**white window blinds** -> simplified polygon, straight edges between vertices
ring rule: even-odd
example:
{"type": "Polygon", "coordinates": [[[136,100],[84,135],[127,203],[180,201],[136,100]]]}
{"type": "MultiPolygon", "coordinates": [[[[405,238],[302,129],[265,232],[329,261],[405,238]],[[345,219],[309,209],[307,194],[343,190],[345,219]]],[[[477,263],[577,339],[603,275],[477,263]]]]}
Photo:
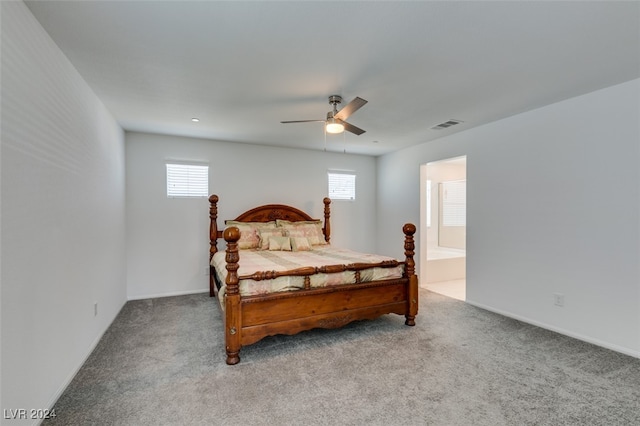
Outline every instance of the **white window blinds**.
{"type": "Polygon", "coordinates": [[[337,172],[328,172],[328,196],[333,200],[355,200],[355,183],[356,175],[351,173],[337,172]]]}
{"type": "Polygon", "coordinates": [[[208,165],[183,163],[166,163],[167,179],[167,197],[171,198],[182,197],[208,197],[208,165]]]}
{"type": "Polygon", "coordinates": [[[442,226],[466,226],[466,181],[456,181],[442,182],[442,226]]]}

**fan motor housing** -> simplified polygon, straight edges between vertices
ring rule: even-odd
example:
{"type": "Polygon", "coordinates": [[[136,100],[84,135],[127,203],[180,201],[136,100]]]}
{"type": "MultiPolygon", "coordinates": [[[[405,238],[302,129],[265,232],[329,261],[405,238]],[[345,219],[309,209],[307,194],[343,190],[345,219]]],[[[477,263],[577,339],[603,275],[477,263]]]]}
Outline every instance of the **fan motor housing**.
{"type": "Polygon", "coordinates": [[[342,97],[338,95],[333,95],[329,96],[329,103],[335,107],[338,104],[342,103],[342,97]]]}

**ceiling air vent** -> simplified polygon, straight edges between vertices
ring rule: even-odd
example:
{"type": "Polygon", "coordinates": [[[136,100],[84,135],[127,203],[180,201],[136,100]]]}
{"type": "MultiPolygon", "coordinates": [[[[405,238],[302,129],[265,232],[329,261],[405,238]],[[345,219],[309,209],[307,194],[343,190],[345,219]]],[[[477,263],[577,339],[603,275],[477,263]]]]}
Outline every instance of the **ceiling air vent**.
{"type": "Polygon", "coordinates": [[[432,127],[430,128],[433,130],[442,130],[461,123],[464,121],[459,120],[451,119],[449,120],[439,124],[432,127]]]}

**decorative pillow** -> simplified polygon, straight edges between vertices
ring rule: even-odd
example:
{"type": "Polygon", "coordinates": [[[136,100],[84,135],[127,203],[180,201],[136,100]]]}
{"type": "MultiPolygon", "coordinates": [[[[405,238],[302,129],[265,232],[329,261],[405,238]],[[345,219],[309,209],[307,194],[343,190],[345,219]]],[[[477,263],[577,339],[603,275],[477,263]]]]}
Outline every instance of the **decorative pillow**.
{"type": "Polygon", "coordinates": [[[291,245],[290,238],[281,236],[279,237],[269,237],[269,251],[291,251],[291,245]]]}
{"type": "Polygon", "coordinates": [[[276,219],[276,226],[281,227],[283,227],[289,225],[318,225],[322,228],[322,222],[321,220],[301,221],[290,221],[282,219],[276,219]]]}
{"type": "Polygon", "coordinates": [[[233,220],[226,220],[225,223],[227,226],[231,226],[246,225],[261,229],[270,228],[275,228],[278,226],[277,225],[276,221],[262,222],[245,222],[233,220]]]}
{"type": "Polygon", "coordinates": [[[285,235],[292,237],[307,237],[311,245],[325,245],[327,244],[322,231],[322,223],[320,220],[316,221],[303,221],[293,222],[282,220],[276,220],[277,225],[285,230],[285,235]]]}
{"type": "Polygon", "coordinates": [[[291,243],[292,251],[311,251],[312,247],[308,239],[304,237],[294,237],[290,238],[291,243]]]}
{"type": "Polygon", "coordinates": [[[276,228],[272,229],[258,229],[259,239],[259,250],[269,250],[269,239],[272,237],[283,237],[283,230],[280,228],[276,228]]]}
{"type": "Polygon", "coordinates": [[[258,231],[260,229],[275,229],[276,225],[274,221],[268,222],[243,222],[231,220],[225,221],[226,226],[237,226],[240,232],[240,238],[238,242],[238,249],[255,249],[259,247],[260,239],[258,231]]]}

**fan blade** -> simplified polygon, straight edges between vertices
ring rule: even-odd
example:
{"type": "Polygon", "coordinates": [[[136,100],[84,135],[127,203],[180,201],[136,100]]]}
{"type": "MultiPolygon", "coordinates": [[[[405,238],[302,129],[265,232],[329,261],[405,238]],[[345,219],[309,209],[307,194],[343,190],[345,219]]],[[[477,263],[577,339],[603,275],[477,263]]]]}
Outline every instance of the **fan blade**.
{"type": "Polygon", "coordinates": [[[350,103],[346,105],[339,111],[333,116],[337,119],[344,120],[346,119],[355,112],[367,103],[367,101],[359,97],[355,97],[350,103]]]}
{"type": "Polygon", "coordinates": [[[315,122],[325,122],[325,120],[298,120],[296,121],[281,121],[282,124],[297,123],[315,122]]]}
{"type": "Polygon", "coordinates": [[[345,130],[350,132],[356,135],[360,135],[366,132],[364,130],[344,121],[340,120],[340,121],[344,126],[345,130]]]}

